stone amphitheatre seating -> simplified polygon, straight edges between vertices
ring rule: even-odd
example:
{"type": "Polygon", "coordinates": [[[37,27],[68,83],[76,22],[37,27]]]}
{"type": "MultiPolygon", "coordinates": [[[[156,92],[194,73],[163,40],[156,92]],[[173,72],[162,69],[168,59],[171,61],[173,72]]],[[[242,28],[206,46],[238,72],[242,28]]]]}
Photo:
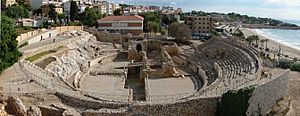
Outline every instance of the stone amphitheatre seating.
{"type": "Polygon", "coordinates": [[[259,63],[257,58],[255,54],[252,49],[239,42],[230,42],[233,40],[225,39],[212,39],[207,42],[197,47],[197,51],[193,57],[192,61],[194,61],[205,71],[207,78],[207,85],[205,86],[212,86],[210,85],[214,83],[214,85],[219,83],[219,80],[216,84],[215,81],[218,80],[222,79],[221,83],[230,83],[233,81],[242,79],[248,75],[256,75],[254,74],[258,71],[259,65],[256,63],[259,63]],[[224,51],[226,55],[222,56],[218,53],[224,51]],[[219,68],[220,66],[220,70],[215,68],[214,66],[215,62],[219,68]]]}

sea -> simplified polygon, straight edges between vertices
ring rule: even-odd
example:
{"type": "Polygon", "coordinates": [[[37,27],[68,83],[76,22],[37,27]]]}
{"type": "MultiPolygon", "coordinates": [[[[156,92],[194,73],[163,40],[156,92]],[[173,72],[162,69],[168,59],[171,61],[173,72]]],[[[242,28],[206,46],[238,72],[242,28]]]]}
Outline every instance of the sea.
{"type": "Polygon", "coordinates": [[[270,39],[274,40],[275,41],[286,45],[296,49],[300,50],[300,30],[294,30],[278,29],[254,29],[258,34],[270,39]]]}

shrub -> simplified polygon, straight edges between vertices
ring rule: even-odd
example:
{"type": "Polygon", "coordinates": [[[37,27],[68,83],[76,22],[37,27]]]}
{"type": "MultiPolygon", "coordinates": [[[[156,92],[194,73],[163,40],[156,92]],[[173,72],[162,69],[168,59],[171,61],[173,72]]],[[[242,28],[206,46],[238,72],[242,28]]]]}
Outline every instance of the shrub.
{"type": "Polygon", "coordinates": [[[166,35],[167,31],[168,30],[162,29],[161,32],[162,35],[166,35]]]}
{"type": "Polygon", "coordinates": [[[295,64],[290,65],[290,69],[293,71],[299,71],[300,73],[300,63],[293,63],[295,64]]]}
{"type": "Polygon", "coordinates": [[[81,26],[83,24],[79,22],[70,22],[69,21],[68,26],[81,26]]]}
{"type": "Polygon", "coordinates": [[[217,110],[215,114],[217,116],[246,116],[246,114],[249,104],[249,99],[250,99],[255,88],[256,87],[249,86],[251,87],[244,88],[237,91],[235,90],[231,90],[226,93],[222,95],[221,100],[219,103],[218,101],[217,110]]]}
{"type": "Polygon", "coordinates": [[[278,67],[286,69],[290,68],[290,67],[293,63],[293,61],[286,59],[282,59],[278,61],[278,67]]]}

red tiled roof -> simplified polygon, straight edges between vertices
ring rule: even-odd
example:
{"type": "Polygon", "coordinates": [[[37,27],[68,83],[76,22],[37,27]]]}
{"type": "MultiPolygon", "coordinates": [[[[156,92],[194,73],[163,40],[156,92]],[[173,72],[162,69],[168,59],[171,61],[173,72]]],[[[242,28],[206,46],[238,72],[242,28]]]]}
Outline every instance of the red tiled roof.
{"type": "Polygon", "coordinates": [[[138,15],[133,15],[135,16],[107,16],[103,18],[98,20],[99,21],[143,21],[144,19],[144,18],[138,15]]]}

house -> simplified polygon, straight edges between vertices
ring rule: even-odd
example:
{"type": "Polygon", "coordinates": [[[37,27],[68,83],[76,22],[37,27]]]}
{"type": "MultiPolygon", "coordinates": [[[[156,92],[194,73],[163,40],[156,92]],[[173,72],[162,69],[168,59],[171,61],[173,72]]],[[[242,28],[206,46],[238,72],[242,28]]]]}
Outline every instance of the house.
{"type": "Polygon", "coordinates": [[[9,7],[15,4],[17,4],[16,0],[6,0],[5,3],[5,7],[9,7]]]}
{"type": "Polygon", "coordinates": [[[16,25],[18,26],[33,27],[38,27],[42,24],[36,20],[32,19],[19,19],[16,21],[16,25]]]}
{"type": "Polygon", "coordinates": [[[63,8],[64,7],[58,6],[55,7],[55,12],[59,14],[63,14],[64,13],[63,8]]]}
{"type": "Polygon", "coordinates": [[[111,33],[128,34],[130,34],[134,36],[141,36],[142,33],[143,35],[143,24],[144,18],[138,15],[133,15],[135,16],[108,16],[98,20],[98,30],[101,31],[105,31],[111,33]]]}
{"type": "Polygon", "coordinates": [[[64,3],[70,0],[30,0],[30,5],[33,9],[37,9],[44,5],[53,4],[56,6],[60,6],[64,3]]]}

